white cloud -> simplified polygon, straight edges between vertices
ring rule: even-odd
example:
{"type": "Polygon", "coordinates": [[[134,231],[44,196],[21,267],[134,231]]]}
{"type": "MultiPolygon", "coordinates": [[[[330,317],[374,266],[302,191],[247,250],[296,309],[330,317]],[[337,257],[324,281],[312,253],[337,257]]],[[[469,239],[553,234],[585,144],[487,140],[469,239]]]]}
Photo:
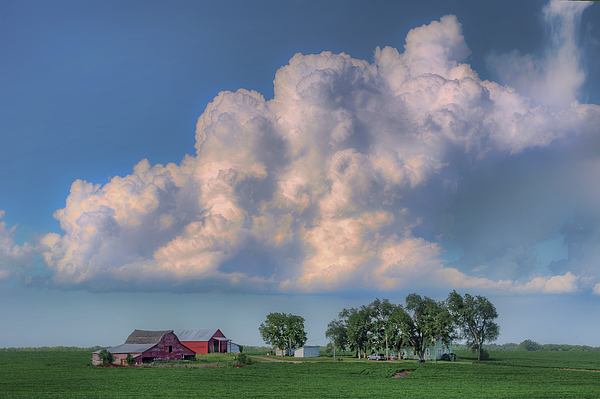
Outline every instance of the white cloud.
{"type": "Polygon", "coordinates": [[[543,277],[522,272],[534,242],[519,248],[508,246],[505,254],[470,265],[471,274],[463,267],[445,264],[443,242],[426,236],[455,236],[451,215],[440,216],[447,226],[435,219],[453,205],[470,175],[533,149],[541,150],[570,139],[588,140],[600,122],[600,107],[593,105],[546,106],[510,87],[479,79],[477,73],[461,62],[470,54],[456,17],[451,15],[409,31],[403,53],[392,47],[375,49],[374,64],[342,54],[296,55],[275,74],[273,99],[268,101],[254,91],[221,92],[199,118],[196,130],[196,156],[186,156],[180,165],[150,165],[146,159],[139,162],[130,176],[116,177],[103,186],[80,181],[74,182],[65,207],[54,214],[65,234],[46,234],[40,241],[40,249],[57,285],[81,285],[91,290],[134,289],[190,290],[247,286],[251,289],[317,291],[357,287],[392,289],[430,283],[438,286],[488,288],[501,292],[571,292],[579,288],[579,274],[565,273],[543,277]]]}
{"type": "Polygon", "coordinates": [[[11,276],[18,277],[22,276],[27,269],[31,267],[35,254],[34,249],[30,244],[26,243],[20,246],[14,243],[13,233],[17,227],[16,225],[7,229],[7,223],[3,221],[5,214],[5,210],[0,210],[0,282],[4,280],[8,280],[11,276]]]}
{"type": "Polygon", "coordinates": [[[548,44],[544,53],[540,55],[522,55],[516,50],[509,54],[502,55],[492,54],[487,59],[488,68],[496,72],[500,80],[511,85],[524,94],[544,104],[560,106],[564,107],[576,100],[576,96],[581,85],[585,79],[585,74],[582,64],[582,53],[577,44],[577,35],[582,13],[593,2],[551,0],[542,10],[544,21],[549,30],[548,44]]]}

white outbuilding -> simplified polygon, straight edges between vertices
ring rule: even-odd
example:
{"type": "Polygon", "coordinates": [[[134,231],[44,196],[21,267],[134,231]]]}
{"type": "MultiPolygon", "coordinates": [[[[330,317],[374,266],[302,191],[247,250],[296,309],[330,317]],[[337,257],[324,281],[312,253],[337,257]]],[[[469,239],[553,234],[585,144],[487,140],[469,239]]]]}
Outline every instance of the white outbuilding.
{"type": "Polygon", "coordinates": [[[305,358],[312,357],[318,357],[319,355],[319,346],[305,346],[295,350],[294,356],[297,357],[305,358]]]}
{"type": "Polygon", "coordinates": [[[283,349],[276,348],[275,355],[278,356],[294,356],[295,350],[296,349],[287,349],[283,350],[283,349]]]}
{"type": "Polygon", "coordinates": [[[229,341],[228,344],[228,353],[241,353],[240,349],[240,345],[229,341]]]}

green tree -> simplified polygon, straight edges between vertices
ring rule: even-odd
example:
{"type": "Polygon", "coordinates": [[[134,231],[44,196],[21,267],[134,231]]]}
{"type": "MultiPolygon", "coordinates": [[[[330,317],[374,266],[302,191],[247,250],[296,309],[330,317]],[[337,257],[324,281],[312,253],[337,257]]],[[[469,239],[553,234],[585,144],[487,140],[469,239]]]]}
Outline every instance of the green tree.
{"type": "Polygon", "coordinates": [[[364,305],[359,308],[343,309],[339,316],[340,322],[345,328],[347,346],[356,351],[360,359],[362,351],[365,356],[372,351],[383,352],[384,349],[389,356],[389,346],[393,347],[393,342],[395,342],[397,337],[397,329],[394,324],[390,322],[390,318],[394,311],[396,306],[386,299],[381,300],[377,298],[368,305],[364,305]]]}
{"type": "Polygon", "coordinates": [[[114,362],[114,356],[106,349],[102,349],[99,354],[98,356],[100,361],[102,365],[110,364],[114,362]]]}
{"type": "Polygon", "coordinates": [[[327,329],[324,335],[328,338],[333,342],[335,346],[334,350],[341,350],[345,352],[348,346],[347,329],[342,320],[337,319],[332,321],[327,325],[327,329]]]}
{"type": "Polygon", "coordinates": [[[468,294],[463,297],[455,291],[449,294],[447,301],[448,307],[453,318],[453,323],[458,329],[460,337],[466,340],[467,345],[478,350],[478,360],[482,360],[483,343],[495,341],[498,337],[500,332],[500,328],[494,321],[498,316],[496,309],[492,303],[486,298],[482,296],[478,296],[474,297],[468,294]]]}
{"type": "Polygon", "coordinates": [[[296,315],[280,313],[270,313],[267,317],[265,322],[259,326],[259,331],[261,336],[266,343],[284,351],[289,348],[291,356],[291,349],[300,347],[304,345],[308,336],[304,330],[304,318],[296,315]]]}
{"type": "Polygon", "coordinates": [[[267,317],[266,321],[260,325],[259,332],[263,340],[269,345],[271,345],[279,349],[285,350],[286,346],[285,331],[285,325],[286,315],[283,313],[270,313],[267,317]]]}
{"type": "Polygon", "coordinates": [[[402,305],[395,305],[388,319],[388,323],[386,328],[387,336],[389,340],[389,345],[399,353],[401,349],[410,345],[407,339],[408,335],[403,333],[402,328],[410,324],[410,316],[404,309],[402,305]]]}
{"type": "Polygon", "coordinates": [[[370,310],[371,324],[370,322],[371,330],[369,335],[370,339],[370,346],[378,352],[382,351],[385,347],[386,356],[389,356],[390,337],[390,321],[389,319],[394,310],[395,306],[386,299],[381,300],[377,299],[367,306],[370,310]]]}
{"type": "Polygon", "coordinates": [[[304,325],[305,319],[300,316],[288,314],[286,320],[286,337],[289,343],[290,355],[291,357],[291,348],[298,348],[304,346],[307,340],[307,335],[304,329],[304,325]]]}
{"type": "Polygon", "coordinates": [[[351,351],[356,349],[358,358],[361,359],[361,351],[366,352],[366,348],[369,342],[369,335],[371,328],[371,321],[370,312],[368,308],[362,305],[360,309],[353,308],[349,309],[343,309],[339,315],[347,327],[347,337],[351,351]]]}
{"type": "Polygon", "coordinates": [[[405,301],[406,305],[403,311],[407,315],[399,314],[397,320],[397,326],[404,342],[410,344],[420,360],[424,359],[425,349],[437,339],[441,339],[443,344],[448,346],[453,335],[452,318],[448,310],[443,302],[439,302],[427,297],[422,297],[415,293],[407,296],[405,301]]]}
{"type": "Polygon", "coordinates": [[[330,356],[334,349],[334,346],[332,342],[328,342],[330,343],[327,343],[325,350],[327,356],[330,356]]]}
{"type": "Polygon", "coordinates": [[[133,356],[131,355],[133,354],[128,354],[126,358],[126,362],[128,366],[131,366],[135,365],[135,361],[133,356]]]}
{"type": "Polygon", "coordinates": [[[529,351],[535,351],[541,349],[540,345],[536,342],[529,339],[525,340],[519,344],[519,349],[529,351]]]}

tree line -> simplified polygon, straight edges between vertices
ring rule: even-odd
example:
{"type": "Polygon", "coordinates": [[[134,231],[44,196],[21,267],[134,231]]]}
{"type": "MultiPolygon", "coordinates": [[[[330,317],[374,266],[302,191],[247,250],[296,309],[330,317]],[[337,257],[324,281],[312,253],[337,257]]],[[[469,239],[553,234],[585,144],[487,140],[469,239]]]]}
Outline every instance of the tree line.
{"type": "Polygon", "coordinates": [[[93,352],[104,348],[101,346],[86,347],[64,346],[58,346],[52,347],[44,346],[42,347],[16,347],[0,348],[0,352],[42,352],[65,351],[89,351],[93,352]]]}
{"type": "Polygon", "coordinates": [[[404,348],[412,348],[414,354],[420,359],[424,359],[426,349],[438,339],[447,347],[453,339],[463,339],[469,348],[476,348],[480,361],[482,356],[482,347],[485,342],[495,341],[499,336],[500,328],[494,321],[498,316],[495,306],[486,298],[482,296],[461,295],[453,290],[445,301],[437,301],[425,296],[423,297],[415,293],[408,295],[405,299],[405,305],[395,304],[386,299],[381,300],[377,299],[370,304],[357,308],[343,309],[339,314],[337,319],[331,321],[327,326],[326,335],[337,349],[344,351],[349,350],[357,353],[358,358],[372,352],[385,353],[389,356],[389,350],[399,351],[404,348]]]}
{"type": "MultiPolygon", "coordinates": [[[[529,339],[527,339],[519,343],[491,344],[487,344],[483,346],[483,350],[504,351],[561,351],[584,352],[600,352],[600,347],[595,347],[584,345],[556,344],[541,344],[529,339]]],[[[466,346],[457,345],[458,349],[471,349],[466,346]]]]}

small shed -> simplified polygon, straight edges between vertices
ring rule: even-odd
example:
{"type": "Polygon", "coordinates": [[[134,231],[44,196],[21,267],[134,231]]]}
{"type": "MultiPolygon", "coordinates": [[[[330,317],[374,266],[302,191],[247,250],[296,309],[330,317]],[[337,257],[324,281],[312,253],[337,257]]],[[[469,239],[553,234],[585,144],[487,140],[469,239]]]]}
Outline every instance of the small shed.
{"type": "Polygon", "coordinates": [[[240,346],[241,345],[232,342],[228,342],[228,353],[241,353],[240,346]]]}
{"type": "Polygon", "coordinates": [[[294,355],[294,357],[306,358],[311,357],[318,357],[319,355],[319,351],[320,347],[318,346],[305,346],[295,350],[294,355]]]}
{"type": "Polygon", "coordinates": [[[230,339],[226,338],[224,334],[218,329],[180,329],[175,331],[175,334],[184,345],[193,350],[198,354],[215,353],[227,353],[231,350],[229,345],[230,339]]]}
{"type": "MultiPolygon", "coordinates": [[[[158,360],[166,361],[181,360],[191,360],[195,361],[195,352],[182,344],[172,330],[158,331],[135,330],[127,339],[124,344],[106,349],[115,357],[114,364],[126,364],[127,355],[131,354],[136,364],[147,363],[158,360]]],[[[100,365],[99,355],[100,351],[95,351],[92,355],[92,365],[100,365]]]]}
{"type": "Polygon", "coordinates": [[[276,356],[294,356],[295,350],[295,348],[289,349],[285,349],[276,348],[275,353],[276,356]]]}

